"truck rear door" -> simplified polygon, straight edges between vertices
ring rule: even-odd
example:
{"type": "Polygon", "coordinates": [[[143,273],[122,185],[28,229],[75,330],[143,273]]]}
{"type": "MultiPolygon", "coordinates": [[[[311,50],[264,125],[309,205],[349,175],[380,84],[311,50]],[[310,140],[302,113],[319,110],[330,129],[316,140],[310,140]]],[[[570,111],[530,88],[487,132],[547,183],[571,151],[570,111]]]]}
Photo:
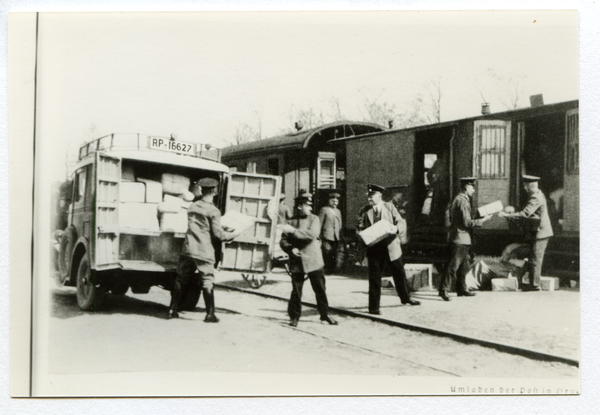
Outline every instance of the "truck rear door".
{"type": "Polygon", "coordinates": [[[220,267],[221,269],[256,273],[265,273],[270,271],[270,264],[273,253],[276,231],[278,207],[281,185],[281,177],[277,176],[230,172],[228,176],[225,205],[225,215],[231,210],[254,218],[254,225],[247,229],[234,241],[224,244],[222,261],[220,267]]]}
{"type": "Polygon", "coordinates": [[[96,155],[95,219],[94,228],[95,237],[94,246],[94,259],[92,263],[95,269],[106,269],[118,266],[119,233],[118,222],[119,188],[119,184],[121,176],[121,159],[98,152],[96,155]]]}

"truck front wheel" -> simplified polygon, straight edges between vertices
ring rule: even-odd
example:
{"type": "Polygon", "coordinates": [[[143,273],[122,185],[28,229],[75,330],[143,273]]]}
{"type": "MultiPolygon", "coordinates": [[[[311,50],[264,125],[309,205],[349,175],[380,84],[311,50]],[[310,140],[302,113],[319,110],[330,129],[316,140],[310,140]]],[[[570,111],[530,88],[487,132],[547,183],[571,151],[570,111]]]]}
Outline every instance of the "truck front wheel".
{"type": "Polygon", "coordinates": [[[103,289],[95,284],[93,272],[92,272],[87,254],[85,254],[79,264],[77,275],[77,304],[83,311],[96,310],[101,306],[106,294],[103,289]]]}

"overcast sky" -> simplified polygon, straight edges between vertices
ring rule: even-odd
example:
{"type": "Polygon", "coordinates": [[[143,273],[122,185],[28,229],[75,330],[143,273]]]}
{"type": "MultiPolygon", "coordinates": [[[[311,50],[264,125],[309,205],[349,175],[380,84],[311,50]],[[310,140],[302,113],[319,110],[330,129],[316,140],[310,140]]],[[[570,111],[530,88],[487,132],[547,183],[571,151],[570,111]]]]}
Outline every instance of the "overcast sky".
{"type": "Polygon", "coordinates": [[[493,112],[507,109],[497,98],[504,93],[485,76],[490,67],[501,76],[523,76],[524,105],[528,105],[528,95],[543,93],[545,104],[578,99],[577,12],[485,12],[227,13],[133,13],[41,14],[39,24],[38,89],[38,139],[56,141],[56,146],[70,152],[86,139],[115,132],[126,132],[162,135],[176,134],[181,141],[207,142],[222,148],[232,141],[237,124],[246,123],[257,129],[260,121],[263,138],[276,135],[289,126],[291,108],[323,111],[327,122],[333,97],[340,103],[341,112],[349,119],[363,121],[365,97],[396,105],[398,109],[408,108],[430,79],[442,79],[442,121],[478,115],[482,100],[480,89],[493,112]]]}

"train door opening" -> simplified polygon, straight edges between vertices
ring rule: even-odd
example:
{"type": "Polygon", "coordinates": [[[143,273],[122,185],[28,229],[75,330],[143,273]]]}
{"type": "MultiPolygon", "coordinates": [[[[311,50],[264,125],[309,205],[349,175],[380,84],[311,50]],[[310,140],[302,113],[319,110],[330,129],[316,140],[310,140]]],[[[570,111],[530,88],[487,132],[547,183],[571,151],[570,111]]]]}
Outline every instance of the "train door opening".
{"type": "Polygon", "coordinates": [[[418,131],[415,136],[415,151],[413,189],[413,194],[415,203],[412,208],[414,217],[421,226],[444,227],[446,206],[450,202],[451,194],[451,144],[453,136],[453,127],[418,131]]]}
{"type": "Polygon", "coordinates": [[[561,232],[565,214],[564,204],[565,180],[565,124],[564,115],[551,114],[522,121],[519,129],[521,154],[520,161],[520,174],[516,176],[517,183],[516,187],[517,191],[516,200],[520,207],[527,201],[527,195],[523,189],[521,179],[522,174],[532,175],[540,177],[539,187],[546,196],[549,214],[555,235],[561,232]]]}

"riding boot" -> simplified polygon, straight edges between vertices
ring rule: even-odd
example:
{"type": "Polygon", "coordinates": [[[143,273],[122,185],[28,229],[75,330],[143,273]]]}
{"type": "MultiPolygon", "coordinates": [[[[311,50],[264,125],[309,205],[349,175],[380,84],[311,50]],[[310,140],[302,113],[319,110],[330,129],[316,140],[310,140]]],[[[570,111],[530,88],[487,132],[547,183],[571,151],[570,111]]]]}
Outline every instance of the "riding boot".
{"type": "Polygon", "coordinates": [[[203,289],[203,296],[205,304],[206,310],[206,316],[203,322],[214,323],[218,323],[219,321],[215,314],[215,310],[214,291],[211,289],[203,289]]]}
{"type": "Polygon", "coordinates": [[[181,286],[179,282],[175,282],[175,283],[171,292],[171,300],[168,314],[168,318],[179,318],[178,310],[178,306],[181,295],[181,286]]]}

